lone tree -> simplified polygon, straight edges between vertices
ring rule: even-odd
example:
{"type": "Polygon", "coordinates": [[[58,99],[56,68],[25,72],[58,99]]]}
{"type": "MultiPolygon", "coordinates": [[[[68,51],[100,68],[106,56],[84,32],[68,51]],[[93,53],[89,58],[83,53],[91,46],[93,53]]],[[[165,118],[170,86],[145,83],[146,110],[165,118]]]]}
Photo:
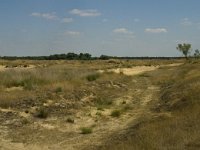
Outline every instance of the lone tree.
{"type": "Polygon", "coordinates": [[[182,44],[178,44],[177,49],[178,50],[181,52],[182,52],[186,59],[188,59],[188,55],[192,49],[191,48],[191,44],[188,44],[184,43],[182,44]]]}
{"type": "Polygon", "coordinates": [[[196,48],[194,55],[195,58],[200,58],[200,51],[197,49],[196,48]]]}

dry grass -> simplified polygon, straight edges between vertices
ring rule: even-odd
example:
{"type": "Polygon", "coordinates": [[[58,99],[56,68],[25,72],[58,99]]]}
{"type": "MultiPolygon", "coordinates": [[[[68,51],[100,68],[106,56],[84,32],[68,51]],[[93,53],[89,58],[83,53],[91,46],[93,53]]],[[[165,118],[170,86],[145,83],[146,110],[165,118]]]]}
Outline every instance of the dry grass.
{"type": "MultiPolygon", "coordinates": [[[[9,68],[3,71],[0,71],[0,106],[4,107],[8,107],[15,104],[17,100],[20,101],[26,97],[27,99],[31,98],[35,96],[43,97],[53,99],[57,99],[57,95],[65,93],[64,97],[68,99],[69,98],[75,97],[79,99],[87,94],[95,93],[97,99],[105,100],[105,102],[97,102],[98,107],[102,107],[99,105],[107,105],[106,103],[111,104],[113,99],[126,92],[125,88],[117,88],[113,85],[120,87],[120,84],[127,84],[131,78],[123,75],[119,75],[112,72],[107,72],[100,74],[96,72],[99,69],[104,69],[126,67],[130,67],[140,65],[145,65],[147,66],[152,65],[167,64],[175,62],[175,60],[168,61],[158,60],[148,60],[144,61],[138,60],[109,60],[101,61],[103,60],[89,61],[67,61],[63,60],[59,61],[50,61],[16,60],[14,61],[0,60],[0,65],[7,66],[16,66],[16,68],[9,68]],[[8,93],[4,92],[6,88],[12,88],[14,87],[22,87],[24,91],[12,91],[8,93]],[[21,66],[29,66],[31,65],[36,67],[29,69],[23,69],[17,67],[21,66]],[[105,89],[102,91],[101,86],[105,89]],[[95,81],[90,83],[87,81],[95,81]],[[95,86],[96,83],[99,86],[95,86]],[[86,90],[87,88],[86,92],[82,92],[86,90]]],[[[176,62],[180,62],[181,60],[176,60],[176,62]]]]}
{"type": "Polygon", "coordinates": [[[151,73],[151,79],[154,84],[161,86],[159,106],[157,102],[153,105],[152,112],[155,116],[152,120],[151,118],[145,119],[140,123],[131,127],[126,134],[126,136],[120,139],[121,142],[117,144],[114,141],[110,146],[106,146],[102,149],[106,149],[119,150],[117,149],[130,150],[134,149],[137,150],[146,149],[150,150],[159,149],[200,149],[200,123],[199,119],[200,111],[200,69],[200,63],[187,63],[183,66],[171,68],[163,68],[155,72],[151,73]]]}
{"type": "MultiPolygon", "coordinates": [[[[151,82],[155,85],[161,87],[159,106],[156,103],[152,105],[152,113],[156,116],[153,120],[142,118],[144,120],[136,126],[133,126],[125,135],[125,140],[121,139],[120,144],[110,141],[111,147],[106,147],[106,149],[182,149],[194,146],[198,146],[199,136],[199,131],[200,122],[198,121],[199,111],[199,71],[199,63],[186,64],[180,67],[163,67],[155,71],[142,74],[134,77],[123,74],[119,74],[112,72],[106,72],[98,74],[99,69],[103,70],[115,68],[129,68],[137,65],[142,66],[146,66],[168,64],[181,61],[169,60],[171,61],[153,60],[149,61],[133,60],[124,61],[120,60],[92,61],[17,61],[0,61],[1,65],[34,65],[36,68],[27,69],[10,68],[0,72],[0,108],[6,108],[11,107],[19,111],[30,110],[33,108],[42,108],[37,110],[33,114],[40,118],[44,118],[44,120],[37,119],[33,121],[48,122],[45,118],[57,117],[61,124],[64,117],[73,116],[64,120],[66,126],[71,126],[76,125],[81,122],[82,117],[95,119],[101,115],[102,119],[97,120],[99,125],[108,119],[119,121],[140,103],[130,103],[128,99],[120,99],[131,95],[133,101],[136,102],[138,98],[134,96],[134,87],[136,90],[139,83],[151,84],[151,82]],[[95,116],[88,111],[95,109],[96,118],[92,118],[95,116]],[[23,90],[17,90],[17,88],[13,90],[7,90],[13,87],[20,87],[23,90]],[[172,117],[164,116],[161,114],[168,114],[172,114],[172,117]],[[113,110],[117,110],[112,112],[114,114],[109,113],[113,110]],[[133,93],[129,93],[131,88],[133,93]],[[108,110],[109,114],[104,113],[108,110]],[[112,119],[110,115],[115,116],[112,119]],[[137,82],[133,82],[136,78],[137,82]],[[86,115],[90,113],[92,116],[86,115]],[[120,100],[119,105],[117,101],[120,100]]],[[[90,124],[78,124],[88,128],[77,128],[79,133],[88,134],[94,132],[92,135],[97,134],[98,128],[90,127],[90,124]]],[[[58,139],[62,138],[64,140],[66,133],[62,133],[58,139]]],[[[47,136],[51,133],[45,130],[47,136]]],[[[33,139],[38,143],[37,138],[33,139]]],[[[19,136],[25,139],[25,136],[19,136]]],[[[21,132],[25,132],[23,128],[21,132]]],[[[32,115],[31,110],[29,115],[32,115]]],[[[31,143],[33,138],[31,137],[31,143]]],[[[144,85],[143,87],[148,88],[144,85]]]]}

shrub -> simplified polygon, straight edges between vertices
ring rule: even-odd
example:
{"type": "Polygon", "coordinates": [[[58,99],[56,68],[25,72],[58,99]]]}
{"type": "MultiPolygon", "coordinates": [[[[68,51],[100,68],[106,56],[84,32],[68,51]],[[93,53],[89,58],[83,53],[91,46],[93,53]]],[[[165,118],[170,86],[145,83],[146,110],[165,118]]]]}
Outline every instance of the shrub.
{"type": "Polygon", "coordinates": [[[62,92],[62,87],[57,87],[55,90],[56,93],[58,93],[62,92]]]}
{"type": "Polygon", "coordinates": [[[101,106],[97,106],[97,110],[102,111],[104,111],[104,108],[101,106]]]}
{"type": "Polygon", "coordinates": [[[121,114],[122,113],[118,110],[114,110],[111,112],[111,116],[114,117],[119,117],[121,114]]]}
{"type": "Polygon", "coordinates": [[[70,123],[74,123],[74,119],[70,118],[67,118],[66,122],[70,123]]]}
{"type": "Polygon", "coordinates": [[[48,113],[47,109],[43,108],[41,108],[36,112],[35,117],[37,117],[43,119],[44,119],[48,117],[48,113]]]}
{"type": "Polygon", "coordinates": [[[97,117],[98,116],[102,116],[102,113],[100,112],[96,112],[97,117]]]}
{"type": "Polygon", "coordinates": [[[88,134],[92,133],[92,128],[86,127],[82,127],[81,129],[80,127],[81,133],[82,134],[88,134]]]}
{"type": "Polygon", "coordinates": [[[33,90],[34,86],[33,85],[33,81],[30,79],[27,79],[23,80],[21,84],[22,84],[25,90],[33,90]]]}
{"type": "Polygon", "coordinates": [[[97,80],[100,76],[100,74],[98,73],[94,73],[96,74],[91,74],[86,77],[87,80],[89,81],[93,81],[97,80]]]}
{"type": "Polygon", "coordinates": [[[112,103],[112,100],[105,98],[97,98],[95,101],[96,105],[99,106],[107,106],[112,105],[113,101],[112,103]]]}
{"type": "Polygon", "coordinates": [[[27,118],[23,118],[21,121],[21,123],[25,125],[26,124],[30,123],[30,122],[27,118]]]}
{"type": "Polygon", "coordinates": [[[30,66],[26,64],[22,66],[25,68],[30,66]]]}
{"type": "Polygon", "coordinates": [[[123,99],[122,104],[126,104],[126,101],[124,100],[123,99]]]}

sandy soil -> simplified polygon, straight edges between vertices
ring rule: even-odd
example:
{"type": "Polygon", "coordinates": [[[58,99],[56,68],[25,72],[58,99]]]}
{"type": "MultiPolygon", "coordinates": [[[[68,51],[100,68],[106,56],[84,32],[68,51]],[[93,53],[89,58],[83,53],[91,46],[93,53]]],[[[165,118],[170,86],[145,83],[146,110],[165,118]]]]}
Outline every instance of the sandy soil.
{"type": "Polygon", "coordinates": [[[109,72],[121,73],[126,75],[131,76],[141,74],[149,71],[153,71],[161,67],[173,67],[182,65],[184,63],[175,63],[173,64],[166,65],[154,66],[137,66],[129,68],[121,68],[113,69],[103,70],[99,70],[100,73],[102,73],[106,71],[109,72]]]}
{"type": "Polygon", "coordinates": [[[117,73],[123,73],[123,74],[131,76],[134,75],[140,74],[148,71],[152,71],[158,69],[158,67],[152,66],[135,66],[137,67],[129,68],[124,68],[110,69],[109,71],[117,73]]]}
{"type": "Polygon", "coordinates": [[[0,65],[0,71],[12,70],[10,69],[15,70],[21,70],[32,69],[36,67],[35,65],[30,65],[26,67],[22,66],[12,67],[14,68],[10,67],[7,67],[3,65],[0,65]]]}
{"type": "Polygon", "coordinates": [[[5,70],[5,66],[0,65],[0,71],[4,71],[5,70]]]}

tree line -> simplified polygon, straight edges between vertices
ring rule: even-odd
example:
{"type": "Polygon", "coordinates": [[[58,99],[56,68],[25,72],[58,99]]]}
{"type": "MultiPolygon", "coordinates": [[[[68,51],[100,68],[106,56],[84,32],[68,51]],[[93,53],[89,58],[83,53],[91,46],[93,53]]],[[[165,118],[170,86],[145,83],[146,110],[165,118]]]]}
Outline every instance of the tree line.
{"type": "Polygon", "coordinates": [[[29,60],[90,60],[92,59],[92,55],[88,53],[82,53],[78,54],[70,52],[71,53],[63,54],[57,54],[46,56],[2,56],[2,57],[0,56],[1,59],[12,60],[20,59],[29,60]]]}
{"type": "Polygon", "coordinates": [[[190,57],[199,58],[200,58],[200,51],[197,49],[195,50],[193,55],[192,56],[190,55],[192,50],[192,45],[190,44],[185,43],[181,44],[177,44],[179,45],[175,48],[178,50],[183,53],[183,55],[184,57],[147,57],[149,56],[141,57],[120,57],[114,56],[102,55],[98,57],[92,57],[92,55],[88,53],[82,53],[78,54],[71,52],[70,52],[66,54],[57,54],[46,56],[0,56],[0,59],[13,60],[21,59],[24,60],[95,60],[99,59],[100,60],[117,59],[163,59],[167,60],[172,59],[181,59],[185,57],[187,59],[190,57]]]}
{"type": "Polygon", "coordinates": [[[150,57],[146,56],[142,57],[120,57],[114,56],[102,55],[98,57],[92,57],[92,55],[88,53],[82,53],[78,54],[70,52],[71,53],[63,54],[57,54],[46,56],[0,56],[0,59],[11,60],[15,60],[19,59],[24,60],[101,60],[118,59],[127,59],[125,60],[132,59],[143,59],[141,60],[150,59],[163,59],[167,60],[172,59],[181,59],[184,57],[150,57]]]}

